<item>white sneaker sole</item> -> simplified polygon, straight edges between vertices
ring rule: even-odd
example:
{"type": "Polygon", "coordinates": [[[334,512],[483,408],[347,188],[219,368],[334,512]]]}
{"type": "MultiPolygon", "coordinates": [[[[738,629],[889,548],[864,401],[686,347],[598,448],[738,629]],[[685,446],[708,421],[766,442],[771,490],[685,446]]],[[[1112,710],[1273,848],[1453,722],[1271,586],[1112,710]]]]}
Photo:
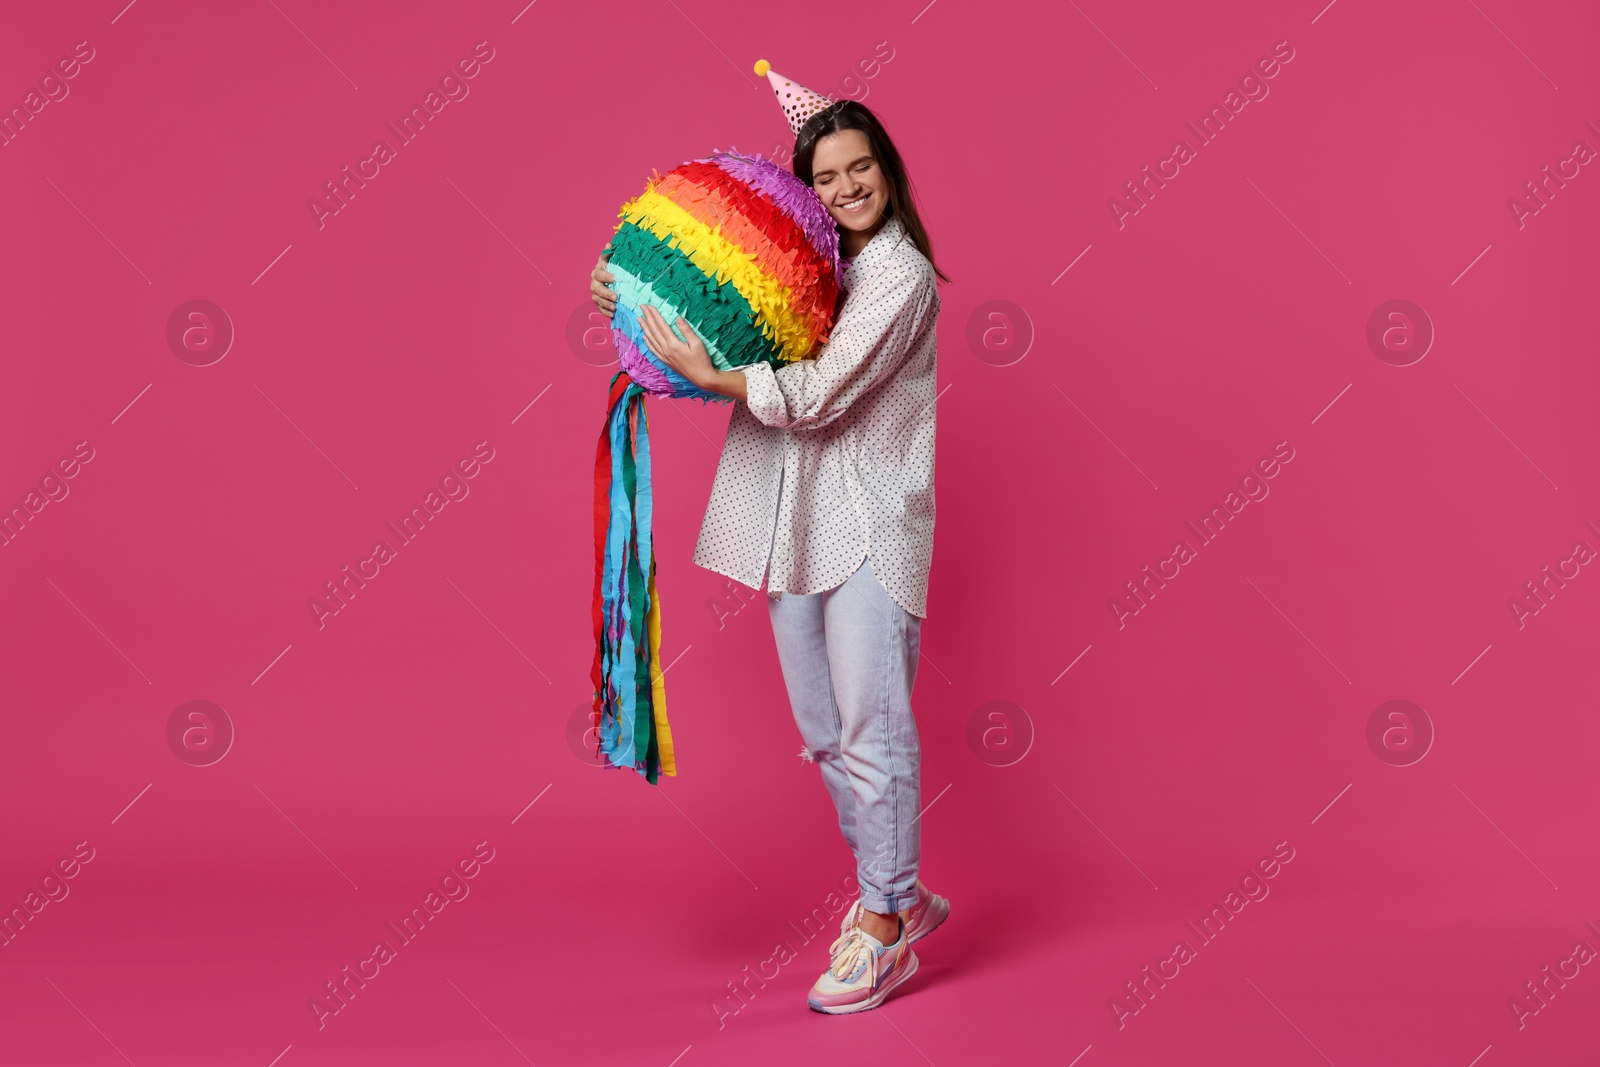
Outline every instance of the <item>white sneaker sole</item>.
{"type": "Polygon", "coordinates": [[[868,998],[858,1003],[833,1007],[820,1006],[808,1000],[808,1005],[812,1010],[827,1014],[847,1014],[871,1009],[878,1006],[901,984],[914,975],[919,965],[919,958],[908,950],[910,958],[908,966],[868,998]]]}

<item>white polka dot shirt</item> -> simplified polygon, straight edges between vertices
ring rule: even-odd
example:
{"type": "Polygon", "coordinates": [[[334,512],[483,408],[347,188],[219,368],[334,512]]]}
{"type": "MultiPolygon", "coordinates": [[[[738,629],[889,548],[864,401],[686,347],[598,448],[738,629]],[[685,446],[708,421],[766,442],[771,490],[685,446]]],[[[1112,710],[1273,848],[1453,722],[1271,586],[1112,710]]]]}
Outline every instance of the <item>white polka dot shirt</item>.
{"type": "Polygon", "coordinates": [[[728,432],[692,561],[756,589],[765,584],[769,594],[812,594],[837,587],[867,560],[891,597],[909,613],[925,619],[935,513],[934,478],[936,371],[936,323],[940,302],[934,270],[896,218],[891,218],[843,270],[842,283],[848,294],[827,344],[812,358],[775,368],[765,363],[738,368],[747,378],[747,401],[733,405],[728,432]]]}

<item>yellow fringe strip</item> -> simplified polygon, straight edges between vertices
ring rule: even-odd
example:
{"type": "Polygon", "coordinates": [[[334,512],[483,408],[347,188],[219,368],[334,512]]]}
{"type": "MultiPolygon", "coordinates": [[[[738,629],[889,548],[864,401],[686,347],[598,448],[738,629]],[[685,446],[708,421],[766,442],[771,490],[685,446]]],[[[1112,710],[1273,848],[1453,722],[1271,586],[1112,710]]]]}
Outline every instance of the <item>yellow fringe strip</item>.
{"type": "Polygon", "coordinates": [[[674,777],[676,773],[672,736],[668,723],[663,671],[660,662],[661,628],[659,595],[657,591],[655,574],[652,566],[648,591],[650,607],[647,613],[648,638],[650,647],[650,664],[653,720],[657,735],[657,749],[662,773],[674,777]]]}

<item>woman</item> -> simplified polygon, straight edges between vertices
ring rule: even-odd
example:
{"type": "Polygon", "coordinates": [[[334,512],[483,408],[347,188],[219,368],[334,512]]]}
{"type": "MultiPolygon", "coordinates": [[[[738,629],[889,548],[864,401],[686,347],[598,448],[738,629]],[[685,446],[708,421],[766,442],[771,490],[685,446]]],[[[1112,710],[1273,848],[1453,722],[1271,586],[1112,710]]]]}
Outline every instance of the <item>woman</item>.
{"type": "MultiPolygon", "coordinates": [[[[933,480],[936,378],[937,271],[901,157],[873,113],[856,101],[831,102],[775,74],[763,60],[755,72],[767,75],[795,130],[794,173],[815,189],[839,228],[845,299],[829,340],[815,357],[775,368],[765,362],[719,371],[687,321],[679,317],[676,335],[655,307],[642,308],[642,329],[652,351],[692,383],[736,400],[693,562],[753,587],[766,586],[777,651],[807,760],[817,763],[856,861],[861,897],[847,913],[829,965],[807,996],[810,1008],[835,1015],[874,1008],[918,967],[909,945],[942,923],[951,907],[919,881],[920,746],[910,700],[918,663],[935,513],[933,480]]],[[[597,307],[612,315],[615,297],[603,255],[590,285],[597,307]]]]}

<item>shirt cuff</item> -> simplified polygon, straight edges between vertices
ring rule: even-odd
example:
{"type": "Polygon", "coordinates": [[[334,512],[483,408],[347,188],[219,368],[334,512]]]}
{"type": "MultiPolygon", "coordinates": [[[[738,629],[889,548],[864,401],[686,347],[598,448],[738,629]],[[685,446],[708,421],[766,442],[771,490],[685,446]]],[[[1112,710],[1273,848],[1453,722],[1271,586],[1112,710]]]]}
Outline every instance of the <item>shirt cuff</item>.
{"type": "Polygon", "coordinates": [[[765,425],[781,428],[788,423],[787,407],[771,365],[765,362],[758,362],[734,368],[746,376],[746,404],[754,416],[765,425]]]}

